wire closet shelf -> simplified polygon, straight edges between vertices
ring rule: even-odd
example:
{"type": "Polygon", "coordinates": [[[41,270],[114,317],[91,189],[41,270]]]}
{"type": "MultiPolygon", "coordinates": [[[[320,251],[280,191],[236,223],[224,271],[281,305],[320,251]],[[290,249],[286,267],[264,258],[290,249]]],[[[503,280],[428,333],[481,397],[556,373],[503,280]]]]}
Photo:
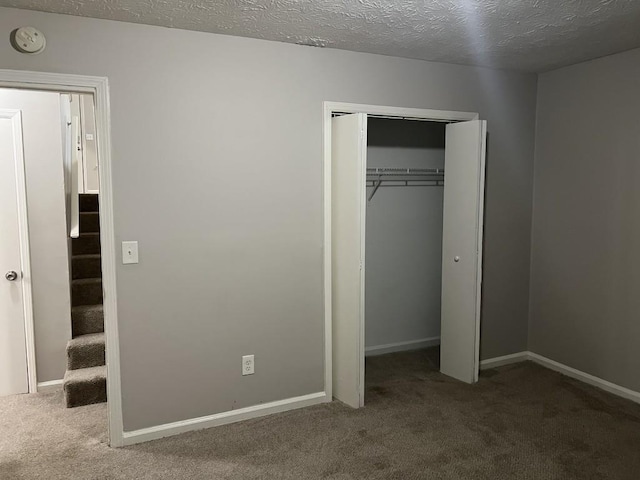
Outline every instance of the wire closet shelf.
{"type": "Polygon", "coordinates": [[[398,187],[421,186],[444,186],[444,180],[445,170],[442,168],[366,168],[366,185],[373,188],[368,197],[368,201],[371,201],[379,187],[398,187]]]}

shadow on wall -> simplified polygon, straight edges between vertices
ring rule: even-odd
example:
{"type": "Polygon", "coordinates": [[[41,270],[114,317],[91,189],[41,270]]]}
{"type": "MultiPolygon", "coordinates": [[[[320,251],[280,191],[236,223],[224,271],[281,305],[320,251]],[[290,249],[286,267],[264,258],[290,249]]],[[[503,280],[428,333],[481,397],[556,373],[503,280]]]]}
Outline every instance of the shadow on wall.
{"type": "Polygon", "coordinates": [[[446,123],[428,122],[413,120],[392,119],[378,118],[368,118],[368,146],[411,148],[426,148],[443,149],[445,145],[445,133],[446,123]]]}

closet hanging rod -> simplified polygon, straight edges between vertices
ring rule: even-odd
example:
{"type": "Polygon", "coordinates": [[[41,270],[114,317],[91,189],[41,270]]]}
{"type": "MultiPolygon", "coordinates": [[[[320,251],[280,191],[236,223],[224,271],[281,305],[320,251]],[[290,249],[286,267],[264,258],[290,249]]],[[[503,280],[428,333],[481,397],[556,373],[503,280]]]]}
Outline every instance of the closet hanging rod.
{"type": "Polygon", "coordinates": [[[444,169],[367,169],[367,176],[372,178],[366,178],[366,187],[372,187],[372,190],[366,199],[370,202],[378,190],[382,186],[406,187],[413,186],[444,186],[444,169]],[[381,173],[380,170],[393,170],[393,173],[381,173]],[[422,170],[419,174],[414,170],[422,170]],[[412,170],[414,172],[406,173],[412,170]]]}
{"type": "Polygon", "coordinates": [[[442,176],[445,174],[444,168],[379,168],[367,168],[365,173],[369,176],[435,176],[433,175],[442,176]]]}
{"type": "MultiPolygon", "coordinates": [[[[374,188],[375,191],[380,187],[386,188],[391,187],[444,187],[444,180],[433,180],[426,180],[418,181],[414,184],[412,180],[395,181],[392,183],[368,181],[366,187],[369,188],[374,188]]],[[[374,192],[372,191],[369,196],[372,198],[374,192]]]]}
{"type": "Polygon", "coordinates": [[[444,187],[444,180],[433,179],[431,180],[391,180],[391,185],[383,180],[381,181],[368,180],[366,186],[368,188],[373,188],[367,197],[367,201],[370,202],[377,191],[381,187],[387,188],[388,187],[444,187]],[[417,183],[410,183],[415,182],[417,183]],[[429,182],[431,183],[424,183],[429,182]]]}
{"type": "Polygon", "coordinates": [[[413,180],[411,179],[395,180],[383,180],[380,182],[376,180],[372,180],[370,179],[366,180],[366,187],[374,187],[379,184],[384,187],[410,187],[417,186],[415,187],[426,186],[444,186],[444,179],[433,179],[413,180]]]}

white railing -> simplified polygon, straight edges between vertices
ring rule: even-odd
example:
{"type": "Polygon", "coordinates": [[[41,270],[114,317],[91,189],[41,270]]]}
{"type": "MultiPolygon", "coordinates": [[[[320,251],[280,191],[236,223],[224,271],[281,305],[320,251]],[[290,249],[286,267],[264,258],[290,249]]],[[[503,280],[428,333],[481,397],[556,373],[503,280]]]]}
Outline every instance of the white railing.
{"type": "Polygon", "coordinates": [[[80,160],[79,162],[81,144],[80,121],[79,116],[73,116],[71,122],[70,137],[67,147],[70,151],[71,164],[70,221],[69,236],[72,238],[78,238],[80,230],[79,197],[80,189],[79,185],[80,177],[80,160]]]}

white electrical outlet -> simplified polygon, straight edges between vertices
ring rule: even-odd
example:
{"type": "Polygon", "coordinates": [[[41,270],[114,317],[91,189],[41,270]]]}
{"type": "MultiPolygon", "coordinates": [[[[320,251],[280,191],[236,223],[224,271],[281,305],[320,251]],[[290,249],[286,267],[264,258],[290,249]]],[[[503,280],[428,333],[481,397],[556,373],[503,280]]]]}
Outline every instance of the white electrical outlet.
{"type": "Polygon", "coordinates": [[[254,374],[254,355],[246,355],[242,357],[242,375],[250,375],[254,374]]]}

